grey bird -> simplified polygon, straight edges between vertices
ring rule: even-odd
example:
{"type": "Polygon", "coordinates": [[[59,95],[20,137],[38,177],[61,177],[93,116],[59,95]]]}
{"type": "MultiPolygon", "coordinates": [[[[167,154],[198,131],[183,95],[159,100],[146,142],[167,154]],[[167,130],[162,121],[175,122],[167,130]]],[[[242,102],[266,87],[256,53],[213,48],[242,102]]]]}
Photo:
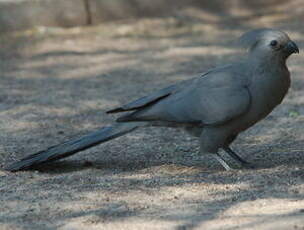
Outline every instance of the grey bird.
{"type": "Polygon", "coordinates": [[[282,102],[290,86],[290,74],[286,64],[287,58],[294,53],[300,53],[297,45],[289,38],[287,34],[279,30],[263,28],[250,31],[240,37],[240,42],[247,50],[246,54],[236,62],[212,69],[194,78],[186,80],[162,89],[132,102],[106,112],[111,113],[125,112],[112,126],[102,128],[83,137],[60,144],[26,157],[10,165],[5,169],[12,171],[29,169],[44,163],[57,160],[126,134],[142,126],[158,126],[182,128],[200,139],[200,150],[202,154],[211,153],[222,165],[227,170],[231,169],[219,153],[219,149],[222,149],[244,168],[253,166],[244,160],[231,149],[230,145],[236,138],[240,132],[244,131],[265,117],[278,105],[282,102]]]}

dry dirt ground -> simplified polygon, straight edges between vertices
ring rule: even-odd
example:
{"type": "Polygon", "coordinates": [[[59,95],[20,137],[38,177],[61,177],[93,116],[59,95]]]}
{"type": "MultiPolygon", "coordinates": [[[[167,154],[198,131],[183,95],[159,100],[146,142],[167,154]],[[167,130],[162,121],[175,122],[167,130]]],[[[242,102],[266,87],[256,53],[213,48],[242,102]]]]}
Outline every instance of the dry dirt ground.
{"type": "Polygon", "coordinates": [[[10,173],[3,170],[5,165],[26,155],[108,124],[116,117],[105,115],[106,110],[179,80],[186,79],[217,65],[233,60],[240,52],[233,41],[243,32],[249,29],[264,26],[273,26],[287,31],[303,50],[304,32],[300,15],[292,12],[292,17],[280,11],[270,11],[264,16],[257,14],[252,16],[227,14],[220,17],[212,13],[190,9],[182,14],[165,18],[120,22],[90,28],[58,29],[39,28],[21,33],[1,36],[0,85],[0,207],[0,229],[149,229],[212,229],[304,229],[304,64],[303,52],[290,58],[288,62],[292,76],[292,87],[283,103],[266,119],[240,136],[233,146],[243,157],[257,165],[257,169],[226,171],[209,156],[201,156],[198,152],[198,142],[182,131],[162,128],[145,128],[113,141],[83,152],[59,162],[55,162],[36,171],[10,173]]]}

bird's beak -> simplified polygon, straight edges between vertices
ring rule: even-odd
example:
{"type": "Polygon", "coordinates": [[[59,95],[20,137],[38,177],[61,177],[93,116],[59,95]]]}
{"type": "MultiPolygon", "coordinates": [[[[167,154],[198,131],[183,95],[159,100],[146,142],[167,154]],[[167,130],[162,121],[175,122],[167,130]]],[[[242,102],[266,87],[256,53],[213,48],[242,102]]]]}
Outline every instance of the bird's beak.
{"type": "Polygon", "coordinates": [[[289,41],[285,46],[284,48],[286,51],[287,52],[290,54],[295,53],[299,53],[299,49],[295,42],[291,41],[289,41]]]}

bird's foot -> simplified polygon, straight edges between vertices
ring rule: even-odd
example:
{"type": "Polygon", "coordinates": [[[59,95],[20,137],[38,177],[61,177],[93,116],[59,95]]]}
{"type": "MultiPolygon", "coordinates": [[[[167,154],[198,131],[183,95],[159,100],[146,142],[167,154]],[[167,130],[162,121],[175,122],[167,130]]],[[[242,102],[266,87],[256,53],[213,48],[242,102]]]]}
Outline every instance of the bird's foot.
{"type": "Polygon", "coordinates": [[[234,169],[230,167],[222,157],[217,153],[212,155],[214,156],[214,158],[228,171],[234,170],[234,169]]]}
{"type": "Polygon", "coordinates": [[[229,147],[225,147],[224,149],[229,155],[231,157],[241,166],[241,168],[253,169],[256,168],[254,164],[248,162],[242,158],[237,154],[229,147]]]}

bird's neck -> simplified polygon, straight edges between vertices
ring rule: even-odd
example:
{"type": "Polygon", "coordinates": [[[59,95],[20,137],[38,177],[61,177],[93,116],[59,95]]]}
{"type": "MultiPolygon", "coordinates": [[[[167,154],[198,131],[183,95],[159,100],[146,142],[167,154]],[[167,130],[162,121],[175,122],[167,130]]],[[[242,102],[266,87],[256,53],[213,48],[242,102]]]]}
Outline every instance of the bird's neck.
{"type": "Polygon", "coordinates": [[[288,69],[286,63],[286,58],[283,58],[279,56],[269,56],[255,55],[257,54],[250,55],[249,53],[248,60],[250,60],[251,65],[253,65],[255,70],[259,70],[265,72],[271,73],[275,72],[279,72],[284,71],[282,72],[288,71],[288,69]]]}

